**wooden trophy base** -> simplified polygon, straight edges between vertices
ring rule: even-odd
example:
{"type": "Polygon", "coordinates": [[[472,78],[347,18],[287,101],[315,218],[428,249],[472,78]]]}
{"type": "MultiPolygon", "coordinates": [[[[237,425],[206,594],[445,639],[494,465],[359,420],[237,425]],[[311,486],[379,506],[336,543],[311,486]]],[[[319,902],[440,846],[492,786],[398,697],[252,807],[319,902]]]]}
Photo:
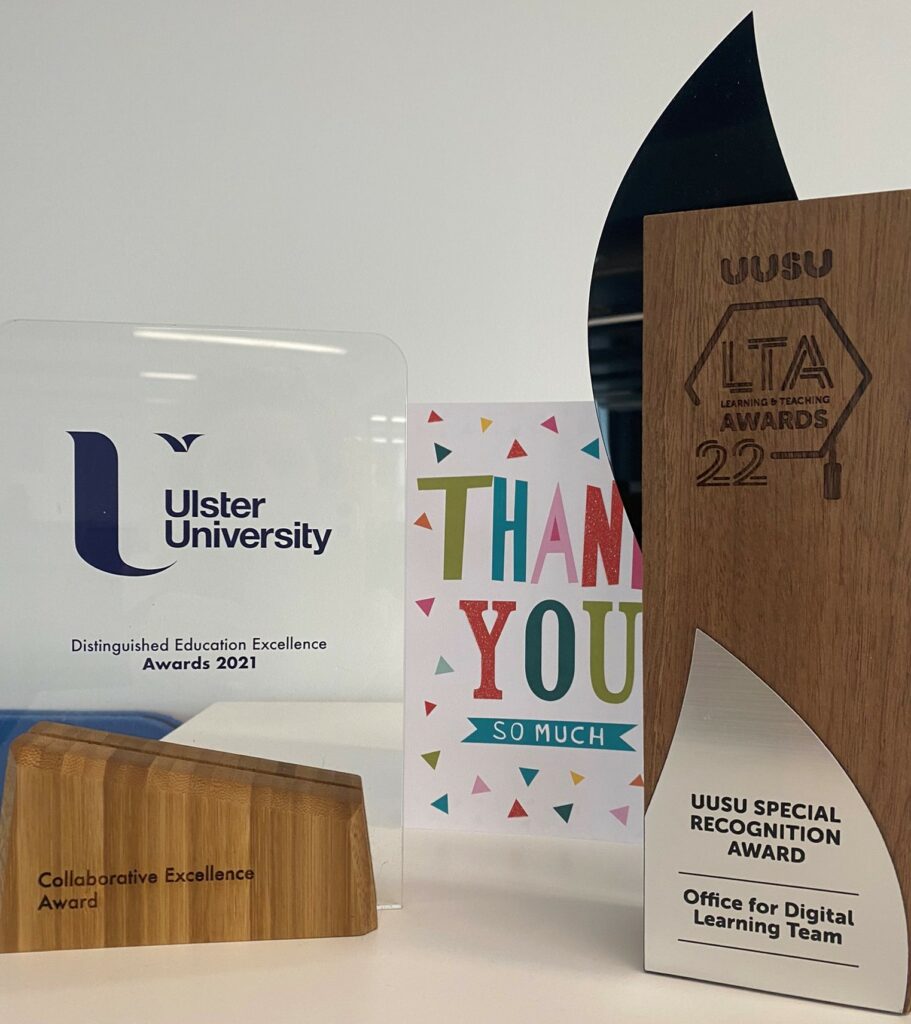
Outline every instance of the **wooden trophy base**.
{"type": "Polygon", "coordinates": [[[0,952],[199,942],[361,935],[377,928],[376,901],[361,779],[354,775],[42,722],[16,740],[10,750],[0,825],[0,952]]]}

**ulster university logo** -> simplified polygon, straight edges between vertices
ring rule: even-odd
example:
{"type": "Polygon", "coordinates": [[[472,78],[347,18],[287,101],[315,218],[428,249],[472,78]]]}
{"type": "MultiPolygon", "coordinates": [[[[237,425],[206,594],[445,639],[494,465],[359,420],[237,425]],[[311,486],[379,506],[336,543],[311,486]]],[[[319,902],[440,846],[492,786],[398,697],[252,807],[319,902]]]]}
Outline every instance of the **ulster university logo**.
{"type": "Polygon", "coordinates": [[[704,436],[696,448],[696,486],[762,486],[769,483],[767,459],[825,459],[823,496],[834,500],[841,495],[841,468],[835,452],[838,435],[871,380],[872,375],[825,299],[817,297],[737,303],[729,305],[684,384],[692,403],[702,411],[704,436]]]}
{"type": "MultiPolygon", "coordinates": [[[[175,563],[150,569],[132,566],[122,558],[119,548],[119,503],[118,454],[115,444],[103,433],[87,431],[69,431],[74,443],[74,536],[76,551],[85,562],[101,571],[120,576],[149,576],[162,572],[175,563]]],[[[201,434],[186,434],[181,439],[162,433],[157,435],[166,441],[175,453],[187,453],[192,444],[201,434]]]]}
{"type": "MultiPolygon", "coordinates": [[[[319,528],[299,519],[280,525],[268,525],[267,497],[230,493],[226,490],[205,491],[186,487],[178,489],[164,488],[160,508],[163,543],[170,548],[198,550],[215,549],[227,551],[259,550],[298,551],[321,557],[326,550],[333,530],[329,527],[319,528]]],[[[118,576],[141,577],[158,574],[173,566],[174,562],[154,568],[142,568],[126,563],[120,552],[118,452],[112,440],[103,433],[91,431],[70,431],[74,446],[74,540],[77,553],[89,565],[100,571],[118,576]]],[[[167,433],[157,433],[176,455],[186,455],[202,434],[186,434],[179,438],[167,433]]]]}

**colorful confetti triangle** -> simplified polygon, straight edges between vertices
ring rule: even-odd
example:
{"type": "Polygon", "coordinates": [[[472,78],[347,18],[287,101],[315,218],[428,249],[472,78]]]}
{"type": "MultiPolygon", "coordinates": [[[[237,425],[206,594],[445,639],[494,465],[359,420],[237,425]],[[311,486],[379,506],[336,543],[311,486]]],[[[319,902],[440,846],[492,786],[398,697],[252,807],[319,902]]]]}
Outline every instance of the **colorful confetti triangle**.
{"type": "Polygon", "coordinates": [[[438,464],[448,457],[452,452],[451,450],[440,444],[435,442],[434,445],[436,460],[438,464]]]}
{"type": "Polygon", "coordinates": [[[441,797],[431,802],[431,806],[448,815],[449,809],[448,794],[443,794],[441,797]]]}
{"type": "Polygon", "coordinates": [[[480,776],[476,776],[476,778],[472,788],[471,793],[473,795],[490,792],[490,788],[480,776]]]}
{"type": "Polygon", "coordinates": [[[425,716],[429,716],[436,708],[437,704],[425,700],[424,702],[425,716]]]}
{"type": "Polygon", "coordinates": [[[432,530],[432,525],[426,513],[423,513],[414,521],[413,525],[424,528],[428,530],[432,530]]]}
{"type": "Polygon", "coordinates": [[[628,805],[612,809],[609,811],[613,816],[625,826],[628,824],[629,811],[630,809],[628,805]]]}
{"type": "Polygon", "coordinates": [[[640,787],[644,787],[644,782],[643,778],[641,774],[639,774],[628,784],[631,786],[640,787]]]}
{"type": "Polygon", "coordinates": [[[599,439],[596,438],[581,448],[582,452],[591,456],[596,459],[600,459],[600,446],[599,439]]]}
{"type": "Polygon", "coordinates": [[[525,782],[526,786],[530,786],[535,777],[539,773],[539,769],[520,767],[519,770],[525,782]]]}
{"type": "Polygon", "coordinates": [[[528,817],[527,813],[517,798],[513,803],[513,804],[508,814],[509,819],[515,818],[528,817]]]}
{"type": "Polygon", "coordinates": [[[559,433],[555,416],[551,416],[540,424],[540,426],[556,434],[559,433]]]}
{"type": "Polygon", "coordinates": [[[434,674],[437,675],[451,673],[454,671],[447,661],[441,655],[438,660],[434,674]]]}
{"type": "Polygon", "coordinates": [[[485,417],[480,417],[480,421],[481,429],[482,433],[485,433],[493,423],[493,420],[485,417]]]}
{"type": "Polygon", "coordinates": [[[427,420],[428,423],[437,423],[443,421],[442,417],[435,411],[431,410],[427,420]]]}
{"type": "Polygon", "coordinates": [[[570,773],[573,785],[575,786],[581,783],[585,778],[585,776],[581,774],[571,770],[570,773]]]}
{"type": "Polygon", "coordinates": [[[526,457],[527,453],[517,439],[514,439],[507,455],[507,459],[526,457]]]}
{"type": "Polygon", "coordinates": [[[568,824],[573,810],[573,803],[568,804],[553,806],[553,810],[568,824]]]}
{"type": "Polygon", "coordinates": [[[429,617],[436,598],[431,597],[428,598],[416,600],[415,603],[424,614],[429,617]]]}
{"type": "Polygon", "coordinates": [[[441,750],[436,750],[422,754],[421,757],[431,768],[435,770],[440,756],[441,750]]]}

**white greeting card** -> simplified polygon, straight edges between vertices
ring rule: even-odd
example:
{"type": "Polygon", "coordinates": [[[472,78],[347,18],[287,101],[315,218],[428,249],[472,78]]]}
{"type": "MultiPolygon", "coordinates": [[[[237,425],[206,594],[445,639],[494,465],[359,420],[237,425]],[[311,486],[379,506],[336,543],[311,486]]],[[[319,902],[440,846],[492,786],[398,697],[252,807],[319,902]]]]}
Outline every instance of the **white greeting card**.
{"type": "Polygon", "coordinates": [[[522,404],[412,406],[409,411],[409,435],[406,642],[406,823],[413,826],[637,841],[642,824],[641,683],[641,557],[606,459],[594,405],[588,403],[522,404]]]}

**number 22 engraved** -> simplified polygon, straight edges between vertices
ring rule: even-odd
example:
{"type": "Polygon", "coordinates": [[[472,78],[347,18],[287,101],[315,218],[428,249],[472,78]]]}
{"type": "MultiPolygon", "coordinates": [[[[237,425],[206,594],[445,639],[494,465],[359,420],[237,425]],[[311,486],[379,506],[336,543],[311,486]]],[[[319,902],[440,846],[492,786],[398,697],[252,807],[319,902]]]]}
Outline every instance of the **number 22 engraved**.
{"type": "Polygon", "coordinates": [[[733,457],[739,460],[745,459],[742,465],[732,471],[730,475],[721,472],[727,466],[729,454],[727,447],[714,439],[705,440],[696,447],[696,459],[711,459],[708,465],[696,474],[696,486],[759,486],[767,484],[767,476],[757,472],[765,458],[765,449],[752,438],[745,438],[736,442],[731,450],[733,457]]]}

